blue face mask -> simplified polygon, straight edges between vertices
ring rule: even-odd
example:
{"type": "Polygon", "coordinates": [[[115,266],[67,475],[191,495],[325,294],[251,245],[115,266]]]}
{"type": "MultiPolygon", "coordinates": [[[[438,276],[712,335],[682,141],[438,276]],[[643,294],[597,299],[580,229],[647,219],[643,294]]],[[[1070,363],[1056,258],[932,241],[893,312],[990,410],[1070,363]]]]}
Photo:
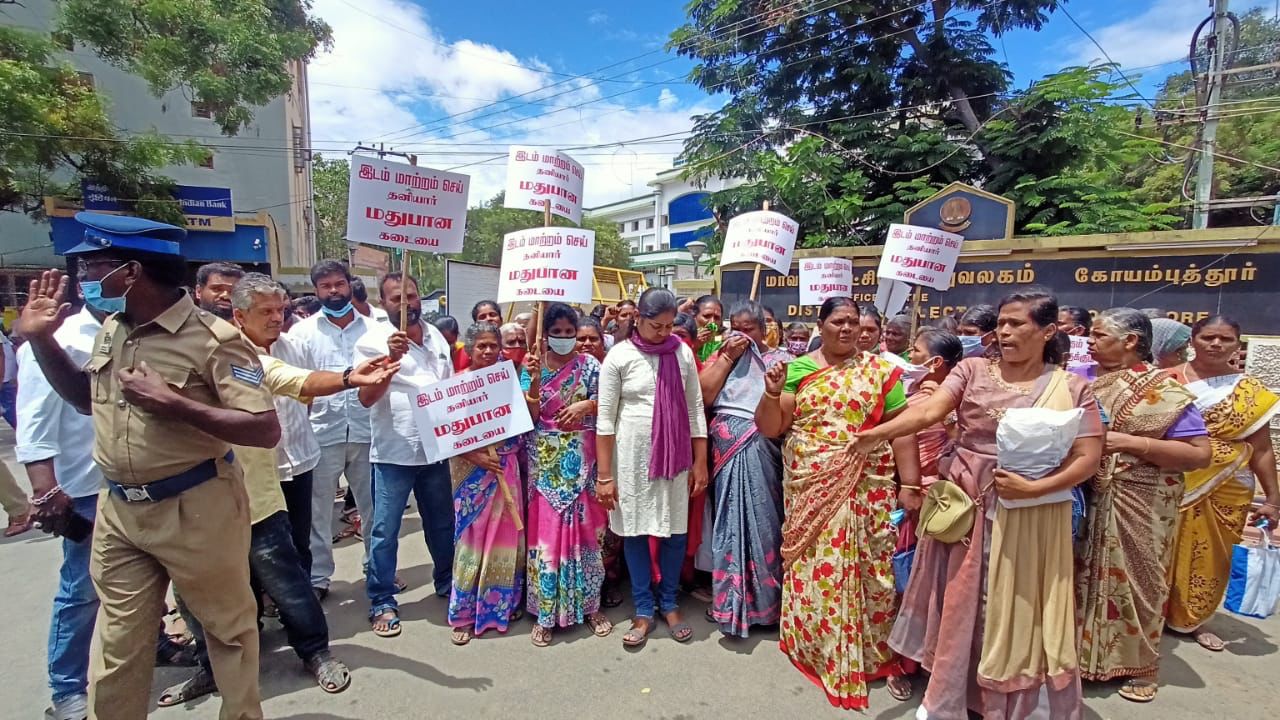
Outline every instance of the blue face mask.
{"type": "Polygon", "coordinates": [[[126,307],[126,299],[128,288],[120,297],[102,297],[102,281],[125,266],[121,265],[105,275],[102,280],[94,281],[85,280],[80,282],[81,290],[87,305],[102,312],[110,314],[124,312],[126,307]]]}
{"type": "Polygon", "coordinates": [[[963,358],[976,357],[984,352],[985,348],[982,343],[982,336],[960,336],[959,339],[961,342],[964,352],[963,358]]]}
{"type": "Polygon", "coordinates": [[[326,316],[336,318],[345,316],[350,312],[354,311],[353,305],[348,301],[343,307],[337,310],[332,309],[326,305],[322,305],[321,310],[326,316]]]}

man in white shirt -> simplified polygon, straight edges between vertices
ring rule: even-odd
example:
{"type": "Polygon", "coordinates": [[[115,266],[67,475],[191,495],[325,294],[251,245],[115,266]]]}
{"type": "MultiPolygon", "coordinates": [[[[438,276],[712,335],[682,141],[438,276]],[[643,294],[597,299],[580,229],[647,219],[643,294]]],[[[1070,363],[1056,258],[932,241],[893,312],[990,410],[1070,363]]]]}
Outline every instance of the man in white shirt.
{"type": "MultiPolygon", "coordinates": [[[[57,394],[46,379],[28,343],[18,351],[18,412],[22,419],[16,433],[15,456],[25,467],[37,502],[33,519],[40,521],[42,530],[63,535],[59,586],[54,598],[48,645],[48,672],[53,705],[50,715],[54,720],[83,720],[87,715],[87,677],[90,645],[99,604],[89,573],[91,541],[85,536],[78,541],[64,536],[91,531],[103,478],[90,453],[94,438],[91,416],[81,414],[57,394]]],[[[67,318],[53,336],[77,365],[88,363],[101,322],[87,307],[67,318]]]]}
{"type": "Polygon", "coordinates": [[[399,535],[404,508],[411,492],[416,499],[433,565],[434,590],[439,597],[447,597],[451,591],[454,536],[452,485],[447,463],[428,463],[414,419],[413,404],[420,389],[452,375],[451,348],[439,330],[423,320],[417,282],[410,276],[405,283],[400,273],[390,273],[381,281],[380,296],[391,318],[399,318],[401,303],[407,304],[407,332],[400,332],[394,323],[379,323],[356,343],[356,361],[387,355],[400,363],[400,370],[388,385],[360,389],[359,402],[371,409],[372,443],[370,454],[374,470],[374,512],[366,527],[366,537],[370,538],[366,589],[371,604],[370,617],[376,635],[391,637],[400,633],[395,581],[399,535]]]}
{"type": "MultiPolygon", "coordinates": [[[[344,475],[352,491],[365,526],[372,514],[369,411],[360,402],[354,389],[328,397],[317,398],[311,407],[310,420],[322,454],[313,474],[311,537],[311,583],[321,597],[327,595],[331,577],[335,569],[332,548],[334,504],[339,477],[344,475]]],[[[311,268],[311,277],[322,311],[299,322],[290,329],[291,344],[299,353],[297,366],[309,369],[342,372],[352,364],[356,343],[375,323],[356,311],[352,303],[351,275],[343,263],[325,259],[311,268]]],[[[368,555],[368,531],[364,535],[366,562],[368,555]]]]}
{"type": "Polygon", "coordinates": [[[379,322],[389,322],[389,316],[384,309],[372,306],[368,301],[367,290],[362,279],[358,276],[353,278],[351,282],[352,290],[352,303],[358,312],[367,317],[379,322]]]}

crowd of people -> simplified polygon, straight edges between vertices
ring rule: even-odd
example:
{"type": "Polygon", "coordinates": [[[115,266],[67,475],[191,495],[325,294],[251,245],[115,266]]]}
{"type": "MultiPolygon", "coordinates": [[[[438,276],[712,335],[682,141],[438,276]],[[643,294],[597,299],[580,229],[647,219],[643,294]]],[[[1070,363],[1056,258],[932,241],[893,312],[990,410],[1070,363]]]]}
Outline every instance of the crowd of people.
{"type": "Polygon", "coordinates": [[[1082,682],[1119,681],[1118,694],[1137,703],[1156,698],[1162,632],[1185,633],[1211,652],[1225,645],[1206,625],[1223,599],[1234,545],[1249,522],[1280,520],[1280,494],[1269,428],[1280,398],[1238,367],[1242,328],[1226,317],[1206,317],[1189,328],[1154,312],[1120,307],[1092,316],[1032,287],[923,327],[844,298],[827,299],[814,326],[781,321],[756,301],[678,297],[659,287],[590,313],[556,302],[505,321],[496,301],[479,302],[466,320],[424,317],[417,280],[396,272],[379,279],[377,308],[343,263],[323,260],[310,270],[315,300],[300,304],[271,278],[222,263],[201,267],[192,298],[183,293],[177,228],[85,213],[77,279],[51,271],[33,285],[19,325],[17,453],[31,480],[33,516],[43,530],[63,535],[63,561],[48,650],[54,718],[145,716],[158,623],[169,583],[195,640],[194,675],[160,696],[166,706],[219,690],[225,718],[260,718],[257,626],[263,614],[277,616],[302,664],[326,693],[347,689],[352,673],[330,652],[323,604],[334,572],[333,528],[344,479],[354,506],[341,512],[361,539],[370,630],[380,638],[400,635],[400,525],[412,494],[455,646],[516,629],[527,612],[531,644],[545,648],[561,629],[581,625],[603,638],[615,629],[603,610],[621,605],[628,586],[634,611],[620,642],[643,647],[660,624],[675,643],[694,637],[681,592],[705,603],[705,619],[730,638],[776,627],[782,652],[839,708],[866,709],[869,685],[881,680],[900,702],[922,690],[921,718],[1082,717],[1082,682]],[[534,430],[441,462],[428,461],[411,402],[423,385],[507,361],[517,370],[534,430]],[[1002,466],[998,443],[1006,413],[1035,408],[1076,416],[1062,459],[1033,478],[1002,466]],[[1070,336],[1086,337],[1091,363],[1069,367],[1070,336]]]}

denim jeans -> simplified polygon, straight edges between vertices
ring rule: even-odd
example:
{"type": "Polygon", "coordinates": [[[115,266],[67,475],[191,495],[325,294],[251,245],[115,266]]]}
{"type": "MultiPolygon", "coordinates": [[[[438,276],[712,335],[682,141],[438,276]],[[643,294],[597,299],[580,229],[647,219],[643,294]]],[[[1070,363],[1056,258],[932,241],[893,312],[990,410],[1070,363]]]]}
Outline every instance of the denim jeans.
{"type": "MultiPolygon", "coordinates": [[[[266,593],[275,603],[290,646],[304,662],[329,647],[327,622],[319,601],[312,590],[308,575],[303,571],[294,545],[287,512],[280,511],[252,525],[249,562],[252,585],[256,596],[266,593]]],[[[205,649],[203,628],[191,613],[183,611],[183,615],[198,643],[199,662],[204,669],[212,671],[205,649]]]]}
{"type": "Polygon", "coordinates": [[[292,541],[298,553],[301,566],[310,578],[312,562],[310,539],[312,522],[313,482],[312,471],[307,471],[281,483],[281,487],[287,509],[292,541]]]}
{"type": "MultiPolygon", "coordinates": [[[[623,537],[623,553],[631,579],[635,615],[641,617],[654,617],[655,601],[652,585],[650,545],[648,536],[623,537]]],[[[687,534],[681,534],[659,539],[658,567],[661,574],[657,600],[660,611],[665,614],[677,609],[677,593],[687,545],[687,534]]]]}
{"type": "Polygon", "coordinates": [[[0,385],[0,409],[6,422],[13,428],[16,429],[16,397],[17,387],[16,382],[10,382],[0,385]]]}
{"type": "Polygon", "coordinates": [[[396,609],[395,588],[399,534],[405,506],[411,492],[416,500],[423,527],[427,547],[432,560],[434,588],[438,596],[447,597],[451,591],[454,542],[454,516],[451,480],[447,463],[438,463],[419,466],[406,466],[374,462],[374,504],[373,522],[365,526],[370,558],[366,587],[371,606],[371,617],[387,609],[396,609]]]}
{"type": "MultiPolygon", "coordinates": [[[[62,538],[63,559],[61,564],[59,586],[54,600],[48,642],[48,677],[54,703],[78,694],[86,694],[90,644],[93,636],[99,602],[90,577],[89,568],[92,539],[78,543],[62,538]]],[[[97,495],[72,499],[72,509],[79,515],[91,520],[96,517],[97,495]]]]}

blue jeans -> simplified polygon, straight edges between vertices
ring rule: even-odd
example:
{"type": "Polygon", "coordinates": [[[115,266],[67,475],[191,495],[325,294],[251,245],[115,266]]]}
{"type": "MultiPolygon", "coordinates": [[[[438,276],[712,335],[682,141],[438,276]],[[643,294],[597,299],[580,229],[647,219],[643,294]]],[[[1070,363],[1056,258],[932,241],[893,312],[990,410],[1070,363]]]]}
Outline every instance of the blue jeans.
{"type": "Polygon", "coordinates": [[[0,387],[0,408],[6,421],[12,428],[16,429],[16,393],[17,389],[15,381],[1,384],[0,387]]]}
{"type": "MultiPolygon", "coordinates": [[[[290,646],[304,662],[329,648],[327,621],[320,604],[311,587],[309,575],[302,567],[286,511],[280,511],[252,525],[249,563],[252,587],[260,603],[263,592],[275,602],[290,646]]],[[[184,617],[197,640],[198,659],[203,668],[212,672],[204,641],[203,628],[193,614],[184,611],[184,617]]]]}
{"type": "Polygon", "coordinates": [[[423,527],[427,547],[433,563],[433,579],[436,595],[447,598],[451,590],[454,543],[454,516],[451,480],[447,463],[439,463],[417,466],[373,463],[373,521],[364,527],[369,544],[369,565],[366,584],[372,617],[388,609],[397,609],[395,581],[399,536],[405,506],[411,493],[416,500],[423,527]]]}
{"type": "MultiPolygon", "coordinates": [[[[92,539],[78,543],[62,538],[63,559],[61,564],[59,586],[54,600],[48,642],[48,675],[53,701],[57,702],[78,694],[86,694],[90,644],[93,636],[99,602],[90,577],[89,568],[92,539]]],[[[95,518],[98,497],[93,496],[72,499],[72,509],[78,514],[90,520],[95,518]]]]}
{"type": "MultiPolygon", "coordinates": [[[[651,561],[649,536],[623,537],[623,552],[632,584],[632,590],[636,616],[653,618],[655,605],[650,565],[651,561]]],[[[659,539],[658,567],[662,577],[658,586],[658,607],[663,614],[677,610],[677,596],[678,586],[687,546],[687,534],[681,534],[659,539]]]]}

